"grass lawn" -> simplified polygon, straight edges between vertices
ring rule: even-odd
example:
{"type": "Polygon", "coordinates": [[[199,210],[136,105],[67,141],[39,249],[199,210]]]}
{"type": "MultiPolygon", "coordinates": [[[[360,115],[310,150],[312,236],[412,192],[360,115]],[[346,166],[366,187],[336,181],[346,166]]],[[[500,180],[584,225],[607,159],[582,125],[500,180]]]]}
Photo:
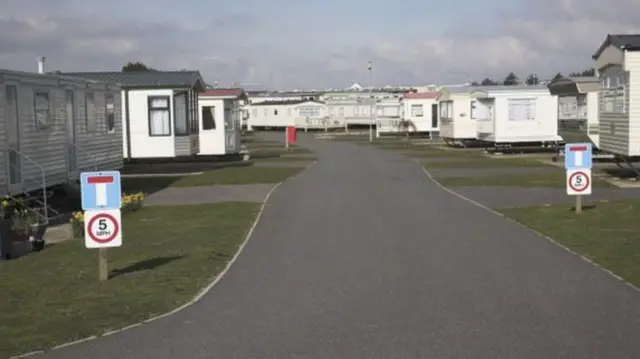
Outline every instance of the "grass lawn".
{"type": "Polygon", "coordinates": [[[640,231],[640,200],[625,200],[608,202],[594,202],[595,207],[579,214],[570,211],[568,206],[531,207],[506,209],[500,211],[506,215],[552,238],[563,245],[621,276],[636,286],[640,286],[640,239],[638,235],[640,231]]]}
{"type": "Polygon", "coordinates": [[[193,187],[219,185],[250,184],[255,184],[278,183],[293,175],[298,173],[304,168],[290,167],[269,167],[248,166],[244,167],[229,167],[217,169],[198,174],[182,176],[166,176],[122,177],[122,187],[125,192],[143,191],[151,189],[157,189],[169,187],[193,187]]]}
{"type": "Polygon", "coordinates": [[[553,166],[545,164],[532,158],[518,158],[498,159],[494,159],[483,156],[479,156],[472,158],[467,158],[450,161],[434,161],[430,162],[427,160],[421,162],[425,167],[432,168],[494,168],[517,167],[534,167],[557,168],[553,166]]]}
{"type": "Polygon", "coordinates": [[[124,247],[109,250],[109,263],[112,279],[102,283],[98,281],[98,251],[84,248],[84,243],[78,240],[59,243],[41,252],[12,261],[0,262],[0,272],[5,280],[0,281],[0,352],[2,358],[53,346],[122,327],[168,311],[188,301],[219,272],[237,251],[261,205],[252,203],[222,203],[192,206],[148,207],[124,217],[124,247]]]}
{"type": "MultiPolygon", "coordinates": [[[[566,172],[559,168],[557,172],[549,172],[537,173],[533,172],[529,174],[505,174],[489,176],[475,177],[458,177],[437,179],[442,185],[451,187],[460,186],[496,187],[553,187],[566,188],[566,172]]],[[[615,188],[615,186],[597,177],[593,177],[592,187],[597,188],[615,188]]]]}

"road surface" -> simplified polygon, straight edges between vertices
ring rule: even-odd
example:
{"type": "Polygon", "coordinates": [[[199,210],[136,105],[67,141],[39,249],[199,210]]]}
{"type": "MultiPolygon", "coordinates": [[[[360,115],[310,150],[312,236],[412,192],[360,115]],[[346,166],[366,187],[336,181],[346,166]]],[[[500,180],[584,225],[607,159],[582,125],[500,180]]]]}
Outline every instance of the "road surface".
{"type": "Polygon", "coordinates": [[[640,294],[599,269],[521,227],[447,193],[426,178],[417,164],[400,155],[348,144],[315,140],[301,136],[301,143],[316,151],[321,162],[280,187],[270,199],[262,220],[238,261],[208,295],[196,304],[172,316],[121,333],[45,353],[37,357],[73,359],[177,358],[262,359],[393,359],[434,358],[443,359],[640,358],[640,294]]]}

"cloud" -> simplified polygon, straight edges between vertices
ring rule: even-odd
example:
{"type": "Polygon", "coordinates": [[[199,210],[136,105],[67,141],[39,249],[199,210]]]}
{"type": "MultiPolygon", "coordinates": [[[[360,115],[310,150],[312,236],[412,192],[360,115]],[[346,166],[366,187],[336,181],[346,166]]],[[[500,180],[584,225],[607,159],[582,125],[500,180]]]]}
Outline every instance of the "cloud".
{"type": "MultiPolygon", "coordinates": [[[[544,77],[560,72],[576,71],[591,66],[590,56],[607,34],[640,32],[640,26],[634,17],[640,12],[640,0],[611,0],[607,2],[592,0],[513,0],[498,10],[480,7],[474,8],[475,13],[458,18],[445,9],[428,19],[421,15],[409,16],[402,20],[386,13],[411,4],[400,0],[391,8],[370,14],[372,21],[354,19],[352,24],[336,19],[334,10],[304,9],[301,4],[292,9],[285,0],[273,0],[270,6],[248,0],[239,1],[237,7],[210,7],[204,2],[190,13],[173,14],[172,0],[155,0],[156,10],[148,10],[149,0],[133,3],[116,0],[97,9],[78,0],[3,0],[0,22],[0,67],[32,71],[36,68],[35,57],[46,55],[48,70],[75,71],[118,70],[127,61],[141,61],[160,69],[199,69],[209,82],[217,81],[223,86],[250,84],[254,86],[302,88],[348,86],[353,82],[368,83],[367,61],[373,61],[372,77],[375,84],[426,83],[443,83],[490,77],[500,79],[512,70],[523,77],[532,72],[544,77]],[[387,22],[381,30],[374,20],[384,15],[387,22]],[[403,29],[412,29],[410,34],[403,34],[403,29]],[[126,17],[111,15],[125,13],[126,17]]],[[[327,0],[326,8],[341,5],[327,0]]]]}

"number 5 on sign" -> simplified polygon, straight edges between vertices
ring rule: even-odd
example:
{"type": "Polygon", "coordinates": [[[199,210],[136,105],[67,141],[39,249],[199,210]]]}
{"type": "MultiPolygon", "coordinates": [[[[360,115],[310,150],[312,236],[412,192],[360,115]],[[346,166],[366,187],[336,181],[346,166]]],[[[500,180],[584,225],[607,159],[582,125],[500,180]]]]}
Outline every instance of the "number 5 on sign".
{"type": "Polygon", "coordinates": [[[580,169],[578,170],[567,170],[566,175],[567,187],[566,185],[568,195],[590,195],[592,192],[592,186],[591,169],[580,169]]]}
{"type": "Polygon", "coordinates": [[[104,210],[86,211],[84,219],[85,227],[85,246],[88,248],[99,248],[120,247],[122,243],[121,213],[119,209],[115,210],[104,210]]]}

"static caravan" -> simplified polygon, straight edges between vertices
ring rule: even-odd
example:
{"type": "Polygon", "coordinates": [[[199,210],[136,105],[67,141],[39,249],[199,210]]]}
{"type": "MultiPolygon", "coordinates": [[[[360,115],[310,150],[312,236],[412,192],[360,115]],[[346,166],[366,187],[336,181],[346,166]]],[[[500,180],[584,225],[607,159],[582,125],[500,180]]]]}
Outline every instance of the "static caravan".
{"type": "Polygon", "coordinates": [[[116,170],[122,168],[121,127],[115,119],[120,112],[119,87],[114,84],[51,74],[19,72],[0,70],[0,93],[2,97],[0,112],[0,132],[5,143],[4,150],[0,151],[2,166],[0,178],[0,195],[16,196],[44,190],[49,187],[65,184],[77,180],[80,172],[95,170],[116,170]]]}
{"type": "Polygon", "coordinates": [[[328,92],[323,95],[323,99],[329,109],[329,116],[332,123],[340,123],[344,126],[369,126],[373,120],[375,124],[374,117],[382,118],[392,116],[394,113],[399,118],[399,111],[398,107],[400,94],[390,92],[378,91],[338,91],[334,92],[328,92]],[[376,103],[381,104],[382,109],[373,110],[376,103]]]}
{"type": "Polygon", "coordinates": [[[198,98],[200,119],[199,140],[200,151],[198,155],[221,155],[236,154],[240,152],[240,143],[241,129],[243,114],[241,103],[247,96],[242,89],[215,89],[200,93],[198,98]]]}
{"type": "Polygon", "coordinates": [[[558,96],[558,132],[565,143],[574,143],[591,142],[595,147],[599,147],[598,93],[600,86],[600,80],[596,77],[567,77],[554,80],[547,85],[552,95],[558,96]]]}
{"type": "Polygon", "coordinates": [[[598,146],[601,151],[626,158],[640,156],[640,34],[634,35],[608,35],[593,57],[600,82],[599,107],[600,137],[598,146]]]}
{"type": "MultiPolygon", "coordinates": [[[[377,135],[388,133],[398,133],[405,132],[405,125],[407,122],[402,121],[403,108],[401,104],[401,99],[398,97],[389,97],[387,98],[382,98],[377,100],[375,107],[375,111],[374,122],[377,135]]],[[[411,126],[406,128],[409,130],[411,126]]]]}
{"type": "Polygon", "coordinates": [[[439,136],[450,145],[455,146],[465,146],[467,143],[476,141],[476,115],[475,111],[476,105],[476,100],[471,100],[471,93],[479,88],[472,86],[456,86],[441,89],[441,94],[439,98],[440,122],[440,131],[439,136]]]}
{"type": "Polygon", "coordinates": [[[138,160],[194,156],[199,153],[199,136],[198,93],[203,92],[206,87],[199,71],[144,71],[142,72],[85,72],[67,73],[67,75],[117,83],[122,87],[121,97],[123,105],[122,120],[124,130],[121,140],[125,160],[138,160]]]}
{"type": "Polygon", "coordinates": [[[440,126],[438,112],[438,99],[440,96],[440,91],[432,91],[434,92],[410,93],[404,94],[401,100],[401,106],[404,114],[403,119],[409,123],[409,132],[431,133],[440,131],[440,126]]]}
{"type": "Polygon", "coordinates": [[[286,100],[284,101],[266,101],[252,104],[248,106],[249,114],[248,128],[252,130],[257,130],[271,128],[284,128],[288,126],[294,126],[302,128],[313,126],[320,128],[325,125],[328,111],[325,103],[315,100],[286,100]]]}
{"type": "Polygon", "coordinates": [[[310,129],[327,129],[341,124],[331,123],[328,114],[328,108],[324,102],[315,100],[307,100],[295,105],[293,112],[298,115],[295,120],[295,124],[296,128],[304,129],[306,131],[310,129]]]}
{"type": "Polygon", "coordinates": [[[263,102],[284,101],[307,100],[321,100],[322,92],[310,91],[304,91],[306,92],[298,91],[246,91],[247,97],[246,103],[251,104],[263,102]]]}
{"type": "Polygon", "coordinates": [[[477,89],[471,93],[471,100],[475,101],[475,106],[472,110],[476,121],[476,138],[485,143],[490,143],[498,147],[509,147],[513,145],[556,145],[563,140],[558,134],[557,123],[557,110],[558,98],[550,93],[546,86],[534,85],[529,86],[523,85],[515,85],[511,86],[488,86],[477,89]]]}

